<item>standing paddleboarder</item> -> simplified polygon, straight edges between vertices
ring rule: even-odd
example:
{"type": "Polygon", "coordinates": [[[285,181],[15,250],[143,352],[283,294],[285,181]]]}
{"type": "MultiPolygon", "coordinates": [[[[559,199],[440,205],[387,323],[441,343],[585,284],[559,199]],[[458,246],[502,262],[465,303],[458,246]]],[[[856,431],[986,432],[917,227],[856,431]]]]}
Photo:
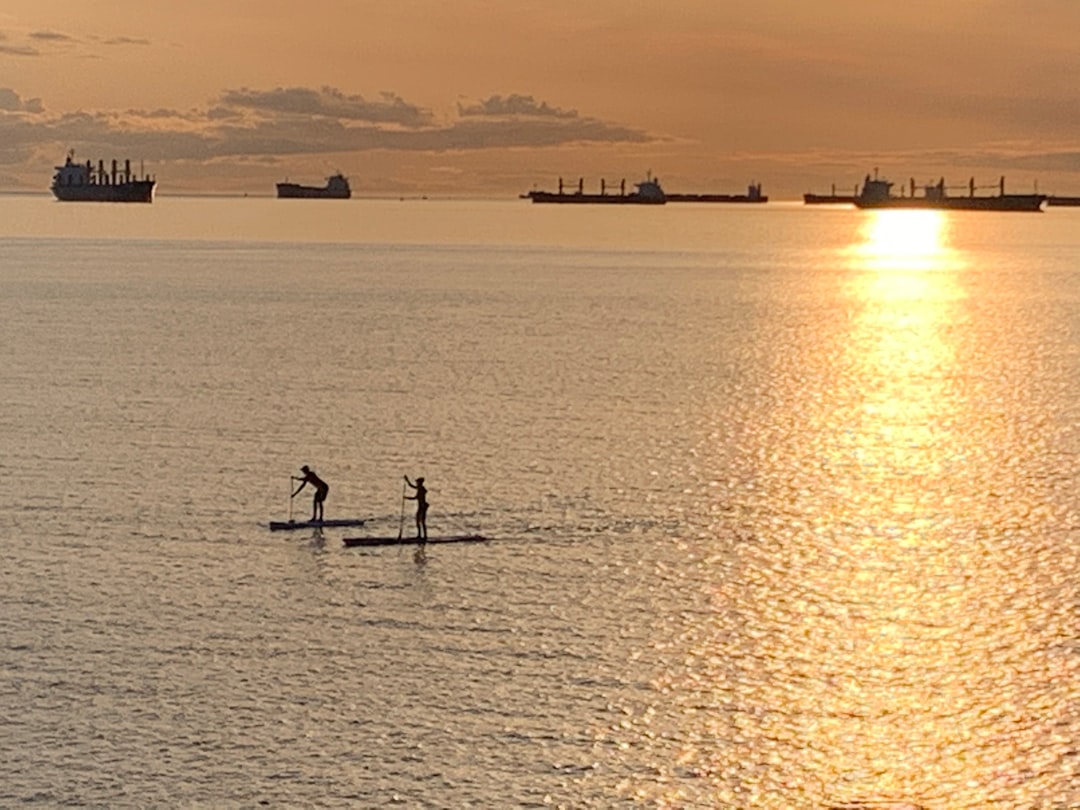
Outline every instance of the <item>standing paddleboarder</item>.
{"type": "Polygon", "coordinates": [[[303,475],[299,477],[290,477],[294,481],[301,481],[300,486],[291,494],[294,498],[309,482],[314,488],[312,522],[320,522],[324,519],[323,512],[323,506],[327,496],[329,488],[328,484],[306,465],[300,467],[303,475]]]}
{"type": "Polygon", "coordinates": [[[417,502],[416,520],[417,534],[417,539],[424,541],[428,539],[426,523],[426,516],[428,508],[427,493],[423,477],[417,477],[415,484],[406,475],[404,478],[406,484],[416,491],[414,496],[405,496],[406,498],[417,502]]]}

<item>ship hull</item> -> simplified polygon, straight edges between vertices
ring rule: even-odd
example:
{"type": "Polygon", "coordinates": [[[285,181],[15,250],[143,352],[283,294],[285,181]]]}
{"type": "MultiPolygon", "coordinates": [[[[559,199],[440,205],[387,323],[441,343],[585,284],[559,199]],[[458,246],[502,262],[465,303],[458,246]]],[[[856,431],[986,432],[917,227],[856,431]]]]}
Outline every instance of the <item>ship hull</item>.
{"type": "Polygon", "coordinates": [[[804,196],[804,204],[811,205],[834,205],[845,204],[850,205],[855,203],[856,197],[852,195],[816,194],[807,192],[804,196]]]}
{"type": "Polygon", "coordinates": [[[730,203],[751,204],[767,203],[769,198],[765,195],[727,194],[719,194],[667,193],[666,197],[668,202],[730,203]]]}
{"type": "Polygon", "coordinates": [[[533,191],[524,196],[531,199],[533,203],[558,204],[595,204],[618,205],[663,205],[668,201],[664,198],[657,199],[631,194],[622,195],[614,194],[560,194],[556,192],[547,192],[533,191]]]}
{"type": "Polygon", "coordinates": [[[1033,194],[1029,195],[1006,195],[991,197],[947,197],[943,199],[929,199],[917,197],[892,197],[885,199],[864,199],[856,196],[853,204],[862,209],[921,209],[975,211],[1030,212],[1040,212],[1047,198],[1043,195],[1033,194]]]}
{"type": "Polygon", "coordinates": [[[287,183],[278,183],[277,188],[277,198],[282,199],[348,199],[352,196],[348,189],[340,190],[330,189],[323,187],[313,187],[287,183]]]}
{"type": "Polygon", "coordinates": [[[62,201],[91,202],[125,202],[148,203],[152,202],[155,185],[154,179],[113,184],[65,185],[53,184],[52,190],[57,200],[62,201]]]}

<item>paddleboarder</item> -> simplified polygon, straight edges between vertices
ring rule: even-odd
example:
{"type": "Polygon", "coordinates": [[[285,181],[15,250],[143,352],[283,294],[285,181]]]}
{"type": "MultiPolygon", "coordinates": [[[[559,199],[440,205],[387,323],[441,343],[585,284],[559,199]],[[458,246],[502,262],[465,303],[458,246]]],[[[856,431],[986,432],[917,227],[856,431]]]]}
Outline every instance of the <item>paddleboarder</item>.
{"type": "Polygon", "coordinates": [[[327,496],[329,488],[328,484],[306,465],[300,467],[303,475],[299,477],[291,476],[291,480],[302,482],[292,495],[294,498],[309,482],[314,488],[312,522],[320,522],[324,519],[323,512],[323,506],[327,496]]]}
{"type": "Polygon", "coordinates": [[[426,523],[426,516],[428,508],[427,493],[423,477],[417,477],[415,484],[406,475],[404,478],[406,484],[416,491],[414,496],[405,496],[406,498],[417,502],[416,520],[417,534],[417,539],[425,541],[428,539],[426,523]]]}

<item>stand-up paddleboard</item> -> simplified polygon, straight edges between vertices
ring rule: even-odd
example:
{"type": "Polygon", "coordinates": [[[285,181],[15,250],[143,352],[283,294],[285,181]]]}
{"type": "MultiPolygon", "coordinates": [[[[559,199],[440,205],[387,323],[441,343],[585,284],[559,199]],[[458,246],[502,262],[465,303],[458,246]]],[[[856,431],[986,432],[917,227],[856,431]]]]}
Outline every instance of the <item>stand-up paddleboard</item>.
{"type": "MultiPolygon", "coordinates": [[[[342,540],[346,547],[367,547],[413,545],[418,545],[423,542],[414,537],[403,538],[399,537],[347,537],[342,540]]],[[[438,536],[428,537],[425,544],[466,543],[490,542],[491,538],[475,534],[470,535],[438,536]]]]}
{"type": "Polygon", "coordinates": [[[319,521],[271,521],[268,528],[272,531],[295,530],[302,529],[326,528],[345,527],[357,527],[365,525],[365,519],[328,519],[319,521]]]}

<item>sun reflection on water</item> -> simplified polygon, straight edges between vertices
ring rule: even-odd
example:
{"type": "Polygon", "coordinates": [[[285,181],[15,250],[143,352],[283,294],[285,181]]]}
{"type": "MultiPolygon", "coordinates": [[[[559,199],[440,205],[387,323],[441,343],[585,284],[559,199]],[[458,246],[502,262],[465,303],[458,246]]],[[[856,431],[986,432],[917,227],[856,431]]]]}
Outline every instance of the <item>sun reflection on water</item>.
{"type": "Polygon", "coordinates": [[[862,474],[850,482],[860,491],[883,473],[889,475],[893,505],[904,504],[905,498],[898,490],[894,471],[902,469],[917,475],[931,471],[943,461],[932,442],[953,407],[961,407],[952,388],[957,376],[953,323],[962,318],[963,291],[957,277],[964,268],[963,258],[946,244],[948,220],[941,211],[884,211],[868,218],[861,242],[850,250],[848,297],[855,307],[851,331],[843,336],[846,380],[837,390],[850,398],[843,437],[836,447],[836,462],[857,458],[862,474]]]}
{"type": "Polygon", "coordinates": [[[852,246],[849,252],[853,259],[853,266],[870,271],[903,270],[908,271],[956,269],[961,257],[948,246],[950,220],[945,212],[929,210],[872,211],[868,216],[862,232],[862,241],[852,246]]]}
{"type": "MultiPolygon", "coordinates": [[[[1026,446],[1005,421],[987,418],[985,403],[1001,400],[1000,381],[970,309],[969,259],[949,245],[949,217],[941,212],[891,211],[868,215],[859,241],[842,252],[844,313],[823,314],[792,357],[778,358],[769,396],[772,409],[755,415],[761,423],[745,449],[754,473],[731,510],[742,515],[738,541],[714,556],[704,571],[715,621],[687,628],[687,664],[659,676],[657,688],[685,712],[656,790],[638,789],[663,807],[694,804],[680,775],[707,780],[711,799],[724,807],[982,807],[1013,797],[1034,778],[1028,755],[1043,745],[1040,762],[1070,755],[1066,742],[1046,740],[1047,727],[1022,703],[1031,683],[1061,683],[1061,661],[1040,653],[1062,629],[1059,617],[1041,617],[1029,549],[1016,529],[1043,494],[1018,460],[1026,446]],[[679,791],[665,794],[665,779],[680,783],[679,791]]],[[[1047,711],[1064,712],[1070,693],[1067,686],[1037,697],[1047,711]]]]}

